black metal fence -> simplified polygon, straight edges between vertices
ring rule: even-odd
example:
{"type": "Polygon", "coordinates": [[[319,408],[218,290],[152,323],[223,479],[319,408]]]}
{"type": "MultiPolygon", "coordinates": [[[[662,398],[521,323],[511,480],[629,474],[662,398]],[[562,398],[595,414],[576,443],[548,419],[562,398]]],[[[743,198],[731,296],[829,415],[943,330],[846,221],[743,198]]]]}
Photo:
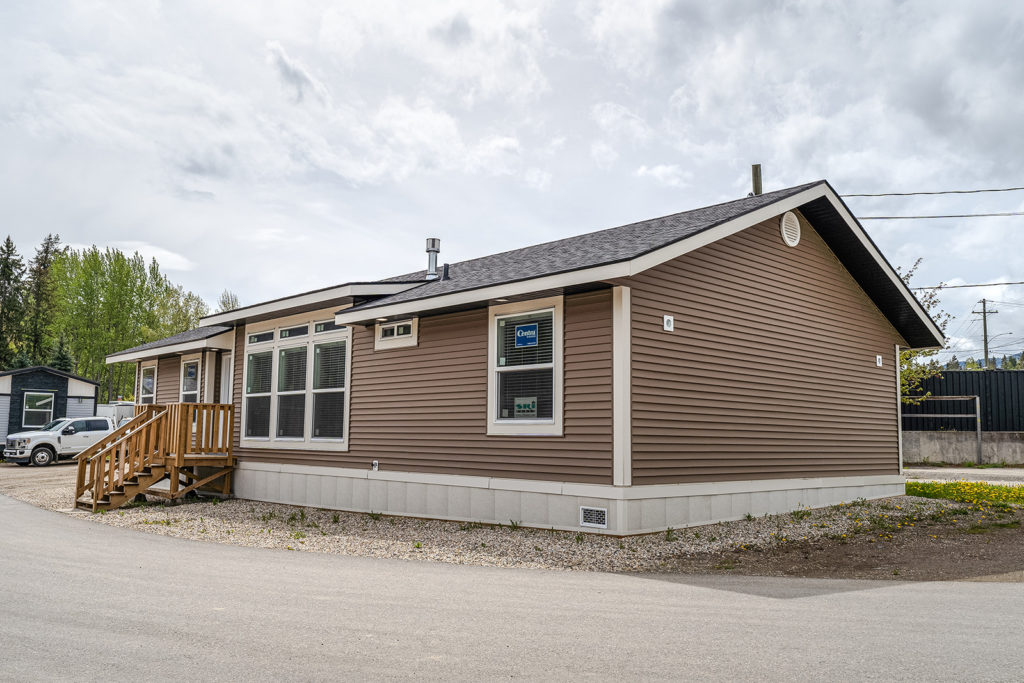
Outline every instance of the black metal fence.
{"type": "MultiPolygon", "coordinates": [[[[930,392],[934,396],[979,396],[983,431],[1024,431],[1024,370],[994,370],[974,371],[952,370],[922,382],[922,393],[930,392]]],[[[936,415],[934,418],[919,417],[903,418],[903,430],[946,431],[975,431],[974,419],[970,417],[942,417],[951,414],[961,415],[973,411],[973,406],[965,410],[965,404],[955,401],[926,401],[920,405],[902,405],[903,415],[936,415]]]]}

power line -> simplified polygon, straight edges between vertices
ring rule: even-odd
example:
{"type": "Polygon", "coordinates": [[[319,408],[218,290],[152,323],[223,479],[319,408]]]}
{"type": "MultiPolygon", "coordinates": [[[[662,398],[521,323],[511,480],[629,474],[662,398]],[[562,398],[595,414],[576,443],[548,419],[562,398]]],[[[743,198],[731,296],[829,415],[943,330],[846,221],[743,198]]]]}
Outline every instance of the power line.
{"type": "Polygon", "coordinates": [[[1024,190],[1024,187],[1010,187],[1008,188],[985,189],[963,190],[931,191],[907,192],[883,193],[866,193],[844,194],[839,196],[846,197],[878,197],[901,196],[937,195],[960,194],[967,194],[997,192],[1019,191],[1024,190]]]}
{"type": "Polygon", "coordinates": [[[914,291],[923,290],[945,289],[960,288],[969,288],[986,287],[1008,285],[1024,285],[1024,281],[1018,281],[1016,282],[1002,282],[982,284],[945,285],[947,284],[942,284],[937,286],[917,287],[909,288],[914,291]]]}
{"type": "Polygon", "coordinates": [[[1024,211],[1017,211],[1015,212],[985,213],[973,214],[928,215],[898,216],[861,216],[857,218],[860,220],[906,220],[929,219],[967,218],[988,217],[1024,216],[1024,211]]]}

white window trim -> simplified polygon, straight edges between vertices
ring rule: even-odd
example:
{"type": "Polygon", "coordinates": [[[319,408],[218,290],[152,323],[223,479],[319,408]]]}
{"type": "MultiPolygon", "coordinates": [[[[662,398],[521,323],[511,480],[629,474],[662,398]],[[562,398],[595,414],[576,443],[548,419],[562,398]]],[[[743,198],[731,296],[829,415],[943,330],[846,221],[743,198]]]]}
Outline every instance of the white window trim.
{"type": "Polygon", "coordinates": [[[563,324],[563,296],[557,296],[493,306],[489,307],[488,324],[488,372],[487,435],[551,436],[563,436],[563,397],[564,389],[563,366],[563,347],[564,343],[563,324]],[[553,402],[553,416],[551,420],[504,420],[497,418],[498,398],[497,375],[497,321],[502,317],[552,310],[553,358],[552,366],[553,402]]]}
{"type": "Polygon", "coordinates": [[[136,404],[142,405],[142,400],[144,396],[143,391],[142,374],[145,369],[153,368],[153,384],[152,403],[146,405],[151,405],[156,403],[158,370],[159,365],[157,360],[139,362],[139,391],[136,400],[136,404]]]}
{"type": "MultiPolygon", "coordinates": [[[[315,334],[315,323],[333,320],[337,307],[325,309],[246,325],[243,331],[244,337],[240,420],[240,448],[345,452],[349,451],[352,341],[351,327],[315,334]],[[344,409],[344,439],[312,437],[313,392],[313,349],[315,345],[335,341],[346,341],[346,375],[344,409]],[[286,437],[276,437],[277,417],[278,356],[281,349],[303,345],[308,348],[307,366],[304,438],[286,437]],[[245,437],[247,403],[246,383],[248,376],[249,353],[261,351],[272,351],[271,398],[269,437],[245,437]],[[297,326],[307,321],[311,328],[306,337],[294,337],[283,340],[278,339],[278,329],[297,326]],[[274,340],[249,345],[249,335],[274,330],[274,340]]],[[[265,396],[269,394],[257,394],[254,396],[265,396]]]]}
{"type": "Polygon", "coordinates": [[[374,350],[384,350],[398,348],[414,347],[418,345],[418,318],[411,318],[409,319],[399,320],[387,322],[377,322],[375,326],[374,341],[374,350]],[[382,329],[389,327],[394,327],[403,324],[410,324],[412,329],[410,335],[398,337],[382,338],[382,329]]]}
{"type": "Polygon", "coordinates": [[[179,360],[179,402],[184,404],[184,390],[185,368],[186,364],[194,362],[197,364],[196,391],[187,393],[195,393],[196,397],[195,403],[201,402],[202,396],[202,379],[203,375],[202,358],[202,353],[195,353],[181,356],[179,360]]]}
{"type": "MultiPolygon", "coordinates": [[[[56,391],[35,390],[25,389],[22,394],[22,429],[30,429],[37,428],[50,422],[54,419],[54,414],[57,395],[56,391]],[[30,394],[35,395],[43,395],[48,396],[52,399],[49,411],[49,418],[44,421],[41,425],[36,425],[30,426],[25,423],[25,415],[27,411],[28,397],[30,394]]],[[[33,412],[41,412],[43,411],[34,409],[33,412]]]]}

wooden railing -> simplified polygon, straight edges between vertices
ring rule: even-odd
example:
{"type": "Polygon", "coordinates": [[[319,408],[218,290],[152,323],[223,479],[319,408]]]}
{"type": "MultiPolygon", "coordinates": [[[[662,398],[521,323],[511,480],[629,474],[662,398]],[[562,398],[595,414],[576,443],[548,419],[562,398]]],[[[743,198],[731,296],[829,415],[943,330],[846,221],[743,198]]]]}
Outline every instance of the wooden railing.
{"type": "Polygon", "coordinates": [[[184,466],[186,457],[195,455],[224,456],[228,465],[233,464],[232,432],[233,424],[233,406],[225,404],[204,404],[181,403],[177,404],[137,406],[134,418],[79,454],[76,484],[76,501],[91,491],[93,507],[138,474],[154,466],[177,468],[184,466]]]}

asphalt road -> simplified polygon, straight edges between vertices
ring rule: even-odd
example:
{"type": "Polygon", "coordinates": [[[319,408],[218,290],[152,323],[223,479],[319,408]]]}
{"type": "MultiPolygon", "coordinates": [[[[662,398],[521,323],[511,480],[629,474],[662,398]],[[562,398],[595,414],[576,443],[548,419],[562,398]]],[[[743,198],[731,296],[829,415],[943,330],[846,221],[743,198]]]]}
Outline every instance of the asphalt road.
{"type": "Polygon", "coordinates": [[[194,542],[124,530],[42,510],[0,495],[0,680],[19,680],[318,680],[404,678],[445,678],[787,680],[1020,680],[1024,675],[1021,622],[1024,598],[1020,583],[902,583],[758,578],[637,576],[468,567],[245,548],[194,542]]]}

